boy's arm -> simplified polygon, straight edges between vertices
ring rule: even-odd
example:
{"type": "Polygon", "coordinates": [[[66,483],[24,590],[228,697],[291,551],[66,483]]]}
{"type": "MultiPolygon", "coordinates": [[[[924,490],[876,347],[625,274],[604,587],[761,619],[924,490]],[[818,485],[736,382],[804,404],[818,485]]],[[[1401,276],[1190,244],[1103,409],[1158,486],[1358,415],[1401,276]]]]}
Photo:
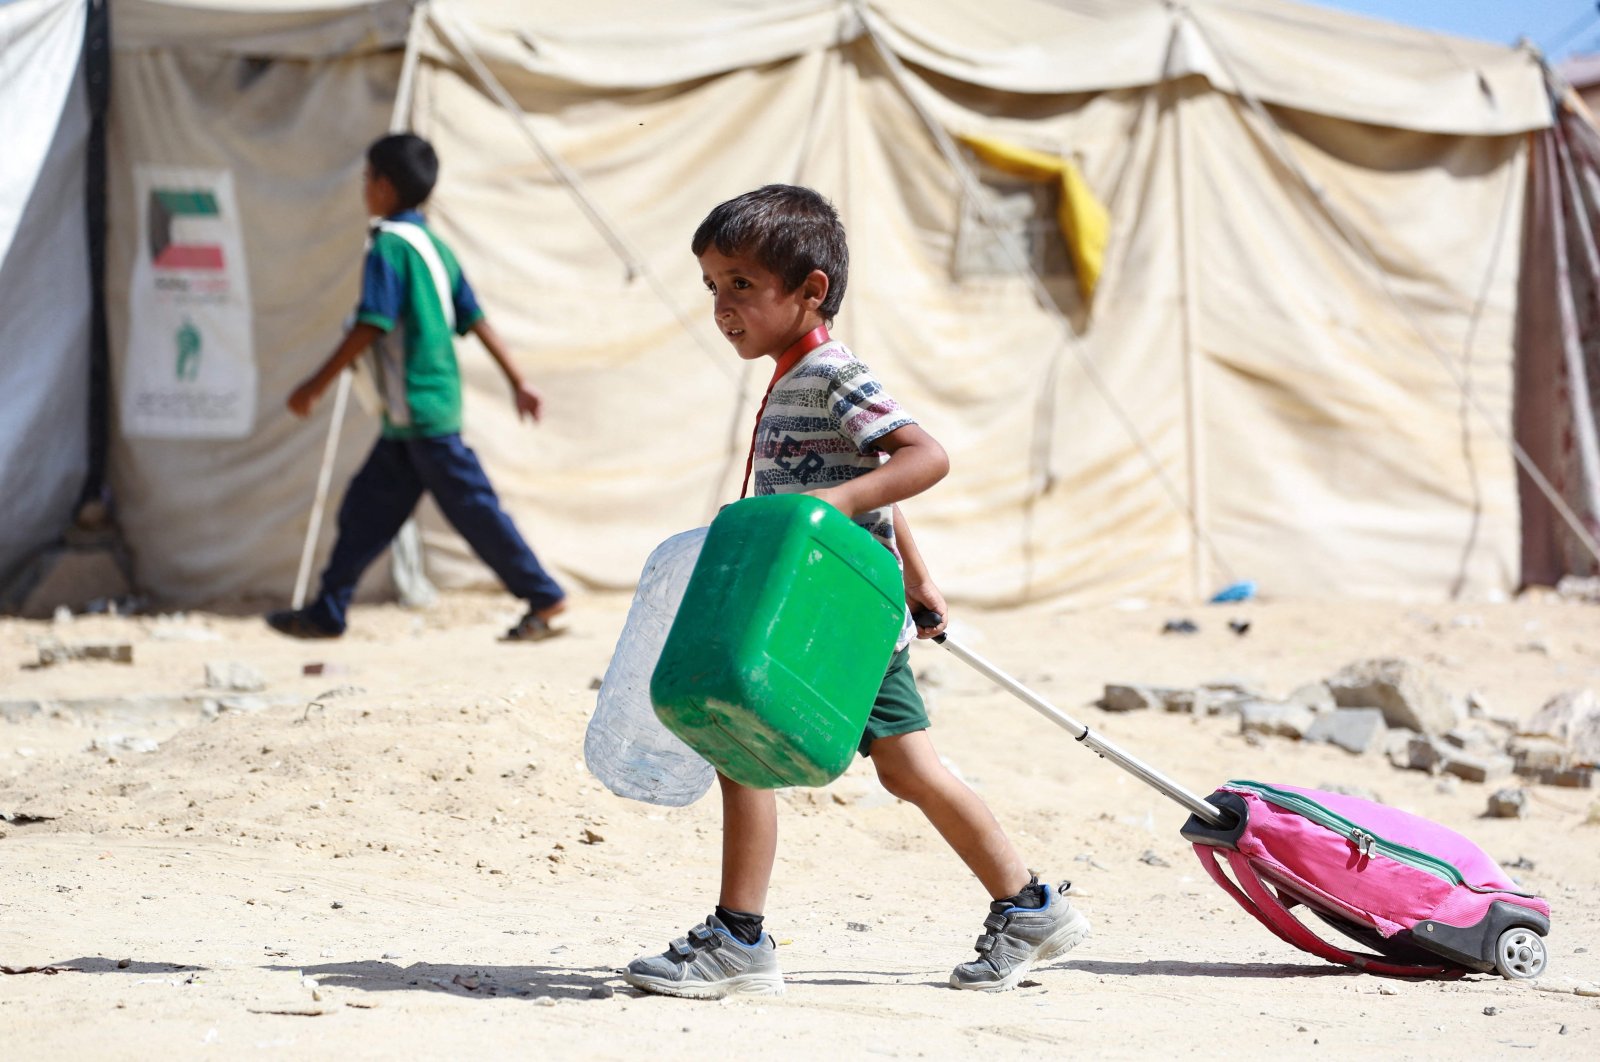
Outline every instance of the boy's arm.
{"type": "Polygon", "coordinates": [[[299,384],[287,399],[287,406],[292,413],[303,418],[309,416],[312,406],[320,396],[357,357],[367,349],[383,330],[372,324],[358,323],[349,330],[335,350],[318,370],[299,384]]]}
{"type": "Polygon", "coordinates": [[[520,415],[531,417],[536,423],[539,419],[542,403],[542,395],[524,382],[511,357],[498,335],[483,316],[471,326],[471,331],[478,337],[503,372],[513,392],[513,401],[520,415]]]}
{"type": "Polygon", "coordinates": [[[949,469],[948,457],[942,446],[920,426],[913,423],[902,426],[874,441],[873,445],[890,456],[876,469],[837,486],[809,492],[851,516],[896,503],[926,490],[944,478],[949,469]]]}
{"type": "Polygon", "coordinates": [[[906,602],[914,617],[925,609],[942,617],[937,625],[931,627],[917,626],[918,638],[932,638],[945,630],[948,622],[948,605],[932,578],[913,537],[908,523],[899,506],[892,508],[896,545],[900,553],[903,565],[906,602]]]}

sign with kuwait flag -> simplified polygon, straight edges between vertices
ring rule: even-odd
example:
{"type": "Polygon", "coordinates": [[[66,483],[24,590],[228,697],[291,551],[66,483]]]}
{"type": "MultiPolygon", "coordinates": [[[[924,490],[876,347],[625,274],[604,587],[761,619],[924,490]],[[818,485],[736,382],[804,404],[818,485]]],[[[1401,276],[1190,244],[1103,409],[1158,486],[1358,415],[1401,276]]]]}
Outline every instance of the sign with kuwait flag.
{"type": "Polygon", "coordinates": [[[228,170],[185,169],[139,165],[134,172],[139,236],[130,285],[129,329],[121,393],[123,430],[127,436],[161,438],[239,438],[249,434],[253,426],[258,375],[253,353],[252,313],[239,217],[231,174],[228,170]]]}

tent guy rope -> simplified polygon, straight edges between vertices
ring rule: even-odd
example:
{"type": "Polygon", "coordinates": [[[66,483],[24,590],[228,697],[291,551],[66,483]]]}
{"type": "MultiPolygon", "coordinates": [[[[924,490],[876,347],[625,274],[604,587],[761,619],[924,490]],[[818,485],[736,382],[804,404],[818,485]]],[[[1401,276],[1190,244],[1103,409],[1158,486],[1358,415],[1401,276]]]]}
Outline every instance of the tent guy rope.
{"type": "Polygon", "coordinates": [[[529,115],[519,107],[508,91],[472,47],[452,17],[430,8],[427,12],[428,20],[438,31],[442,40],[462,59],[490,97],[515,121],[527,140],[575,199],[585,215],[626,266],[628,279],[641,276],[673,314],[682,328],[710,358],[724,376],[737,382],[738,376],[720,350],[711,346],[645,259],[588,193],[579,177],[545,141],[534,127],[529,115]]]}
{"type": "MultiPolygon", "coordinates": [[[[590,196],[579,177],[552,148],[548,146],[533,125],[529,115],[520,108],[504,86],[482,60],[452,19],[430,9],[427,14],[444,42],[465,62],[490,97],[514,120],[530,144],[573,197],[592,226],[596,228],[625,265],[628,280],[641,276],[687,334],[723,375],[735,385],[734,416],[729,434],[727,470],[736,462],[739,423],[750,396],[750,373],[733,369],[720,348],[714,347],[694,324],[648,262],[590,196]]],[[[707,507],[708,518],[717,511],[722,485],[721,478],[713,484],[707,507]]]]}

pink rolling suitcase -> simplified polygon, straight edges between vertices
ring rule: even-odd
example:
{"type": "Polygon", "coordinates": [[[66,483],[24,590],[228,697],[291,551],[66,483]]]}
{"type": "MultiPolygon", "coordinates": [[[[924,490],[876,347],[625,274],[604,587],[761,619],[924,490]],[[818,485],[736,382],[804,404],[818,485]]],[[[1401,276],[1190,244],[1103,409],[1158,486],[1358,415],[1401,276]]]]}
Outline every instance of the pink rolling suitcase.
{"type": "Polygon", "coordinates": [[[1382,974],[1443,977],[1494,970],[1509,978],[1532,978],[1544,971],[1550,910],[1545,900],[1517,888],[1495,861],[1466,838],[1438,824],[1397,809],[1347,795],[1251,781],[1229,781],[1208,799],[1233,819],[1228,825],[1211,825],[1193,814],[1182,829],[1209,875],[1242,906],[1283,940],[1325,959],[1382,974]],[[1377,953],[1372,955],[1337,947],[1316,934],[1291,911],[1300,905],[1326,924],[1377,953]]]}
{"type": "MultiPolygon", "coordinates": [[[[1542,898],[1519,890],[1492,858],[1461,835],[1428,820],[1379,804],[1346,795],[1251,781],[1231,781],[1204,800],[1097,735],[946,634],[934,638],[948,650],[1070,732],[1076,739],[1188,809],[1191,814],[1181,831],[1217,884],[1282,940],[1322,958],[1377,974],[1445,978],[1492,971],[1513,979],[1537,977],[1546,967],[1550,908],[1542,898]],[[1298,907],[1372,952],[1353,951],[1331,944],[1294,913],[1298,907]]],[[[939,617],[920,612],[919,626],[936,626],[939,617]]]]}

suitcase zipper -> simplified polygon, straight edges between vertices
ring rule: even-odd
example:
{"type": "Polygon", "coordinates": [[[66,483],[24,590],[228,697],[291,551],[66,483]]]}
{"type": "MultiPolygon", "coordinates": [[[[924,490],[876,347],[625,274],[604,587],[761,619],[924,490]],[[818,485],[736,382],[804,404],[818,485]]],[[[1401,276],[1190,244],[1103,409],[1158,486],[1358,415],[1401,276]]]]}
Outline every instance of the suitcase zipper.
{"type": "Polygon", "coordinates": [[[1301,815],[1344,837],[1359,853],[1369,858],[1375,849],[1390,859],[1434,875],[1453,885],[1459,885],[1479,894],[1503,894],[1536,899],[1540,894],[1505,887],[1487,886],[1467,882],[1457,867],[1445,860],[1422,851],[1382,839],[1310,798],[1254,781],[1232,780],[1226,786],[1248,790],[1270,803],[1301,815]]]}
{"type": "Polygon", "coordinates": [[[1370,858],[1374,849],[1393,860],[1431,874],[1453,885],[1467,885],[1458,868],[1447,861],[1422,851],[1385,840],[1309,798],[1257,782],[1236,780],[1228,782],[1228,786],[1249,790],[1268,802],[1299,814],[1344,837],[1359,854],[1370,858]]]}

